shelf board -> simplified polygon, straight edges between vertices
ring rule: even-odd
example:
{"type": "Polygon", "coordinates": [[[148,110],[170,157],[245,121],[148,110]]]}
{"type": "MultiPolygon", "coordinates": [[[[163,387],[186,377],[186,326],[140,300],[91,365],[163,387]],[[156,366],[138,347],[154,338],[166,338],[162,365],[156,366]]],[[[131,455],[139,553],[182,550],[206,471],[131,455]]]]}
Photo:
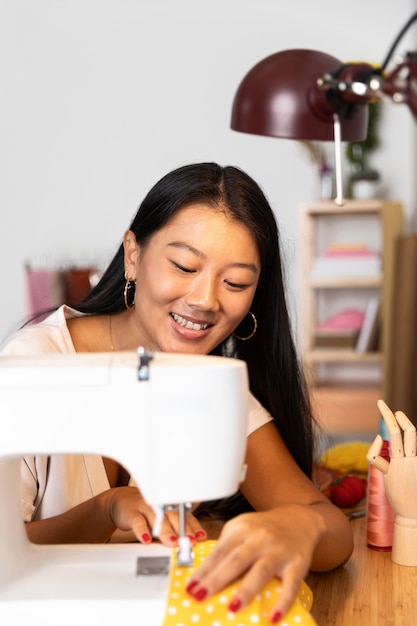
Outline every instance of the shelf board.
{"type": "Polygon", "coordinates": [[[374,381],[352,380],[345,380],[341,381],[329,380],[324,379],[316,382],[312,388],[318,392],[328,393],[349,392],[362,393],[373,392],[381,393],[381,383],[374,381]]]}
{"type": "Polygon", "coordinates": [[[332,362],[349,363],[349,362],[353,363],[357,362],[364,363],[382,363],[382,353],[377,351],[361,353],[353,349],[339,348],[314,348],[314,349],[307,351],[305,355],[305,360],[311,363],[332,362]]]}
{"type": "Polygon", "coordinates": [[[305,213],[311,216],[330,215],[343,216],[352,214],[371,214],[380,213],[384,203],[379,199],[353,199],[351,200],[347,200],[343,206],[336,205],[334,201],[320,201],[301,205],[301,210],[305,213]]]}
{"type": "Polygon", "coordinates": [[[312,275],[310,281],[310,286],[313,288],[345,288],[378,288],[382,286],[382,276],[342,276],[339,274],[336,276],[316,276],[312,275]]]}

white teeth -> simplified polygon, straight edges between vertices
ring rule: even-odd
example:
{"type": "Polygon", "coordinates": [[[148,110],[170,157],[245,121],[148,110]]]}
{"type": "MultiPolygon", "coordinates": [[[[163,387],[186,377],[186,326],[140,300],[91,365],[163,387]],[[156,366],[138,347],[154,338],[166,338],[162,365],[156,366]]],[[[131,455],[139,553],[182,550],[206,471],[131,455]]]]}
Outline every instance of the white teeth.
{"type": "Polygon", "coordinates": [[[204,330],[208,328],[209,324],[203,324],[193,323],[178,315],[178,314],[173,313],[171,314],[174,320],[180,325],[185,328],[195,330],[204,330]]]}

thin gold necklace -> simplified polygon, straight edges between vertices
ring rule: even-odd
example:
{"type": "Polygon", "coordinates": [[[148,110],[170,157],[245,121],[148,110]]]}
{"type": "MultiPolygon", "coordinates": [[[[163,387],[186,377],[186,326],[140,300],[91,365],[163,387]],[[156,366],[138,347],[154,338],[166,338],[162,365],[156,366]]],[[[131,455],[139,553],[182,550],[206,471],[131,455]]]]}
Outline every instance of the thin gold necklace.
{"type": "Polygon", "coordinates": [[[112,352],[114,352],[115,351],[113,342],[112,329],[112,317],[113,316],[109,315],[109,327],[110,343],[110,347],[112,352]]]}

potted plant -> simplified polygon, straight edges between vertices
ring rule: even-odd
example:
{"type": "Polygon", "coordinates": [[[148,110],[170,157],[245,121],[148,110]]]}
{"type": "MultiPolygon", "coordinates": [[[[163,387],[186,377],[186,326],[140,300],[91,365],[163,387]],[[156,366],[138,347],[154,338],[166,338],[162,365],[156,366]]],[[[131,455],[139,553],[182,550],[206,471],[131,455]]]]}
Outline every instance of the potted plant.
{"type": "Polygon", "coordinates": [[[352,197],[367,198],[380,196],[381,178],[379,171],[373,167],[370,162],[370,157],[380,146],[380,139],[379,132],[382,106],[381,102],[376,102],[368,104],[369,114],[367,137],[363,142],[351,142],[347,143],[345,153],[346,158],[351,166],[351,173],[349,179],[349,195],[352,197]]]}
{"type": "Polygon", "coordinates": [[[310,160],[315,167],[319,178],[320,188],[320,199],[324,200],[332,198],[333,190],[333,169],[327,151],[322,142],[306,140],[300,140],[299,143],[306,151],[310,160]]]}

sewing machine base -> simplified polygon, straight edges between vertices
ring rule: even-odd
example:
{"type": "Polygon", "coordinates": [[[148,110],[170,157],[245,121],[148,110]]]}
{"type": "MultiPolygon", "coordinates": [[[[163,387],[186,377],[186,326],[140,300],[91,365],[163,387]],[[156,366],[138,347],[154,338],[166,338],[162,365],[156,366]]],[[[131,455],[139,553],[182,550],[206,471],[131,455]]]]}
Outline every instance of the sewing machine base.
{"type": "Polygon", "coordinates": [[[0,595],[0,623],[20,623],[19,619],[30,619],[32,623],[54,626],[59,622],[60,626],[74,626],[74,620],[81,624],[109,626],[118,623],[131,621],[133,616],[136,623],[148,626],[159,626],[163,623],[168,585],[168,574],[138,575],[138,557],[154,557],[159,565],[169,562],[173,551],[159,544],[144,546],[137,544],[114,544],[105,546],[98,545],[33,546],[35,556],[34,565],[2,589],[0,595]]]}

